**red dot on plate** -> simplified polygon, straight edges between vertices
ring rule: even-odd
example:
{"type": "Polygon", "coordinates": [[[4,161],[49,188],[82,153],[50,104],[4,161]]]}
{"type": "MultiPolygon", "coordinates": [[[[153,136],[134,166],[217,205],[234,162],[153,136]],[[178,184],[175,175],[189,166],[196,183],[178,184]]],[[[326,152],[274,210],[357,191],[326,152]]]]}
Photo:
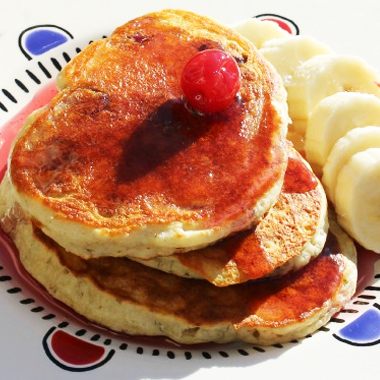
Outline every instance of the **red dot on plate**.
{"type": "Polygon", "coordinates": [[[51,348],[56,355],[62,360],[71,365],[87,365],[98,362],[104,355],[105,349],[102,347],[80,339],[65,332],[57,329],[53,334],[51,338],[51,348]]]}
{"type": "Polygon", "coordinates": [[[292,30],[288,24],[284,21],[279,19],[271,18],[266,18],[265,20],[274,22],[278,24],[281,28],[290,34],[292,34],[292,30]]]}

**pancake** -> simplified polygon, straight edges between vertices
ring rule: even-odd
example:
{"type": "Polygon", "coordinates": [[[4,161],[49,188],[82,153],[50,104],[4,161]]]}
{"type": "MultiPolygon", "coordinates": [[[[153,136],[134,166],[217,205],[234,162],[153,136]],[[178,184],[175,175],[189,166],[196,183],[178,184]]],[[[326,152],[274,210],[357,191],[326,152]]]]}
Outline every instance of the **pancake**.
{"type": "Polygon", "coordinates": [[[17,203],[8,215],[2,218],[2,226],[18,247],[21,261],[28,272],[46,288],[51,295],[91,321],[114,331],[132,335],[165,336],[179,343],[190,344],[209,342],[224,343],[237,340],[263,345],[282,343],[301,338],[312,333],[322,326],[349,301],[355,291],[357,277],[355,245],[333,220],[326,246],[320,255],[299,271],[276,278],[219,288],[203,280],[187,279],[150,268],[125,258],[103,257],[85,260],[65,250],[45,235],[26,216],[17,203]]]}
{"type": "Polygon", "coordinates": [[[206,279],[217,286],[226,286],[266,277],[277,276],[300,269],[321,252],[326,240],[328,227],[327,202],[325,192],[319,180],[311,170],[310,166],[297,151],[289,146],[288,165],[282,191],[277,202],[258,224],[253,229],[230,236],[215,244],[199,250],[163,257],[159,257],[149,260],[138,260],[144,264],[171,273],[185,277],[206,279]]]}
{"type": "Polygon", "coordinates": [[[92,43],[63,69],[57,81],[59,92],[51,103],[31,116],[17,138],[10,156],[8,174],[18,202],[43,232],[69,251],[86,258],[105,256],[127,256],[146,259],[204,247],[233,233],[248,228],[257,223],[276,201],[282,186],[287,160],[285,140],[288,120],[285,90],[280,77],[250,42],[235,31],[208,18],[184,11],[166,10],[135,19],[117,29],[110,37],[92,43]],[[222,49],[232,55],[238,63],[241,74],[241,86],[234,103],[224,110],[216,113],[202,114],[188,110],[180,85],[180,77],[185,64],[199,51],[210,48],[222,49]]]}

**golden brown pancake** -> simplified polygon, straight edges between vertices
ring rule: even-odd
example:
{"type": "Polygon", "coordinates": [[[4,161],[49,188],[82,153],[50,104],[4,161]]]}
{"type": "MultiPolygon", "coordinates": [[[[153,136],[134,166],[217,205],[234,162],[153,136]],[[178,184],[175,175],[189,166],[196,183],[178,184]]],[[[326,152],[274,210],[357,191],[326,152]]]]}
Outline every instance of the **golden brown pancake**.
{"type": "Polygon", "coordinates": [[[288,164],[282,191],[277,202],[254,228],[226,238],[215,244],[202,249],[180,254],[146,260],[138,260],[143,264],[181,276],[195,278],[204,278],[217,286],[225,286],[265,277],[282,275],[290,271],[298,270],[319,254],[322,250],[326,240],[328,227],[327,214],[327,201],[324,189],[306,161],[293,148],[289,147],[288,164]]]}
{"type": "Polygon", "coordinates": [[[200,248],[258,222],[264,213],[274,204],[281,189],[287,161],[285,143],[288,118],[285,92],[280,77],[250,42],[236,32],[208,18],[183,11],[169,10],[150,14],[131,21],[117,29],[110,37],[94,42],[64,68],[57,82],[60,91],[50,104],[30,117],[15,143],[10,158],[9,175],[19,203],[45,233],[68,250],[84,257],[93,257],[109,255],[147,258],[200,248]],[[201,115],[188,110],[180,85],[180,76],[185,64],[196,52],[209,48],[221,49],[231,54],[237,60],[241,73],[241,87],[234,103],[224,111],[201,115]]]}
{"type": "Polygon", "coordinates": [[[85,260],[65,250],[45,235],[27,219],[19,205],[15,205],[7,216],[2,218],[2,226],[14,241],[19,251],[21,260],[27,271],[43,285],[51,295],[91,321],[115,331],[133,335],[165,336],[181,343],[190,344],[208,342],[222,343],[239,340],[262,345],[281,343],[301,338],[315,331],[322,326],[349,301],[355,291],[357,275],[355,245],[333,221],[326,246],[322,253],[301,270],[276,278],[219,288],[203,280],[187,279],[150,268],[125,258],[104,257],[85,260]]]}

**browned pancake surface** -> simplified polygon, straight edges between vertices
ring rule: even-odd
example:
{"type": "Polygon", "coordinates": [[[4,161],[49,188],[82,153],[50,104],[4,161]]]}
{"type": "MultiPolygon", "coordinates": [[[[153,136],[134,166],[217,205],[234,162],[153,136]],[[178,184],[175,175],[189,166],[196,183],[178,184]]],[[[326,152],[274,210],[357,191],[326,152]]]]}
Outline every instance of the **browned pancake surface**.
{"type": "Polygon", "coordinates": [[[172,11],[168,11],[136,19],[117,29],[110,38],[95,42],[63,70],[60,85],[64,88],[47,108],[42,111],[15,146],[10,164],[14,186],[66,217],[92,226],[134,228],[149,224],[180,220],[195,220],[207,227],[217,226],[246,213],[243,224],[253,218],[253,207],[277,181],[281,181],[287,163],[278,113],[271,102],[278,94],[281,84],[277,76],[250,44],[232,31],[197,15],[172,11]],[[186,62],[196,53],[206,48],[217,48],[230,52],[239,63],[242,76],[242,87],[235,103],[223,112],[200,116],[187,110],[180,86],[180,76],[186,62]]]}
{"type": "Polygon", "coordinates": [[[165,257],[160,257],[149,261],[143,260],[141,262],[156,268],[187,277],[204,278],[218,286],[226,286],[264,277],[283,274],[289,271],[298,269],[305,265],[321,251],[324,245],[327,233],[327,203],[325,193],[322,186],[316,176],[300,154],[289,145],[288,164],[284,180],[284,185],[276,203],[255,227],[228,237],[208,247],[181,254],[165,257]]]}
{"type": "Polygon", "coordinates": [[[66,304],[91,321],[115,331],[135,335],[166,336],[180,343],[225,342],[237,340],[266,345],[284,342],[303,337],[327,323],[330,317],[340,310],[354,294],[357,278],[355,245],[334,222],[325,247],[322,253],[301,270],[278,277],[220,288],[204,280],[188,279],[147,267],[126,258],[106,257],[85,260],[61,247],[32,224],[18,204],[14,204],[9,213],[2,218],[2,226],[15,243],[19,251],[22,264],[31,275],[45,287],[52,296],[66,304]]]}
{"type": "Polygon", "coordinates": [[[186,279],[149,268],[124,258],[104,258],[84,260],[60,248],[37,230],[38,238],[48,244],[59,257],[60,262],[75,276],[79,278],[84,277],[95,284],[102,291],[122,302],[132,303],[143,306],[152,312],[167,314],[183,320],[192,325],[204,327],[227,322],[231,323],[237,328],[270,327],[274,328],[303,322],[305,318],[317,313],[324,308],[326,301],[334,297],[341,284],[345,262],[335,239],[332,235],[322,254],[302,270],[279,278],[256,282],[252,282],[223,288],[219,288],[203,280],[186,279]]]}

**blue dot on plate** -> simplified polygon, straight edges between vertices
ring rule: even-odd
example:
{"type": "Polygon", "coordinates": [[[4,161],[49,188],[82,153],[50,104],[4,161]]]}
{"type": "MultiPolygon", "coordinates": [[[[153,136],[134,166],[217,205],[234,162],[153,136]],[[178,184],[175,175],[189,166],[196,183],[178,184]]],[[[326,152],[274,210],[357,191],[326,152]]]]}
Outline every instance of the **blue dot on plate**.
{"type": "Polygon", "coordinates": [[[61,33],[52,30],[46,29],[40,29],[30,33],[25,40],[25,48],[31,53],[35,55],[40,55],[68,41],[68,37],[61,33]]]}
{"type": "Polygon", "coordinates": [[[357,319],[339,331],[340,337],[353,343],[355,342],[360,343],[373,343],[377,342],[380,338],[380,314],[378,310],[374,309],[369,309],[357,319]]]}

